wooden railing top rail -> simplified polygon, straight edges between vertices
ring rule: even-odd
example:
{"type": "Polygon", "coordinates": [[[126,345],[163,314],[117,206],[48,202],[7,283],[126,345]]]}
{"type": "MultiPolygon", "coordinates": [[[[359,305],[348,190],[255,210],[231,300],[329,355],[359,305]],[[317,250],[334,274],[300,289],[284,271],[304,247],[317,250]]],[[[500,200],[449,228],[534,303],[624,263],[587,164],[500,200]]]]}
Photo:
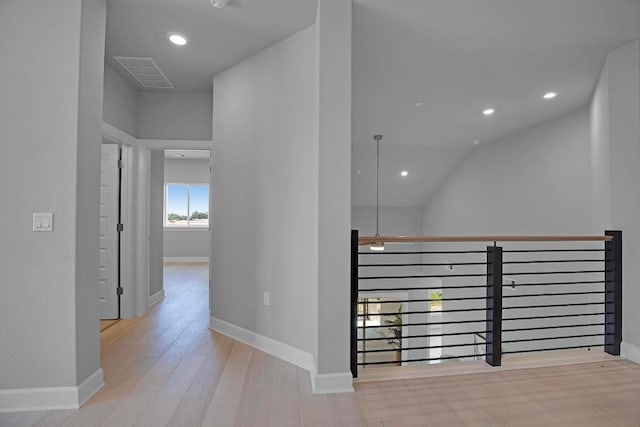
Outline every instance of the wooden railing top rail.
{"type": "Polygon", "coordinates": [[[613,240],[613,236],[601,235],[492,235],[484,236],[363,236],[358,238],[359,245],[370,245],[376,243],[410,243],[443,242],[560,242],[591,241],[609,241],[613,240]]]}

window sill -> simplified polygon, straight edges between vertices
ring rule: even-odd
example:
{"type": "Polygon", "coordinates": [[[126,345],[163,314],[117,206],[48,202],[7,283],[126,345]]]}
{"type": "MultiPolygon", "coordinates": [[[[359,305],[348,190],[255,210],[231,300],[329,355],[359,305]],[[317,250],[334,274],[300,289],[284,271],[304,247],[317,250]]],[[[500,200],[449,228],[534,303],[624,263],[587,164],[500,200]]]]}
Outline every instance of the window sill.
{"type": "Polygon", "coordinates": [[[206,231],[210,231],[210,227],[165,227],[167,226],[163,227],[164,231],[189,231],[189,232],[193,231],[197,232],[206,231]]]}

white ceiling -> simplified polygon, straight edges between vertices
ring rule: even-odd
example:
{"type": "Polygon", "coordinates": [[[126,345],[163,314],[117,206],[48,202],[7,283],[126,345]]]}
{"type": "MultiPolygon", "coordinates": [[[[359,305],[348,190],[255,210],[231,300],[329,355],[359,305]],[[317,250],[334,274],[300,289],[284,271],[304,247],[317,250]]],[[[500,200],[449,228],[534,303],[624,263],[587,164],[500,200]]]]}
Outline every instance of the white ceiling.
{"type": "MultiPolygon", "coordinates": [[[[381,143],[380,158],[380,206],[423,206],[427,201],[427,197],[434,192],[446,177],[449,172],[468,154],[472,147],[434,147],[426,148],[417,146],[399,145],[386,145],[383,139],[381,143]],[[405,169],[410,174],[405,178],[399,174],[405,169]]],[[[353,144],[352,153],[352,206],[375,206],[376,194],[376,147],[374,142],[367,144],[353,144]]]]}
{"type": "Polygon", "coordinates": [[[213,8],[208,0],[107,0],[107,15],[106,61],[139,89],[143,89],[112,57],[117,56],[151,57],[175,87],[175,91],[208,92],[212,91],[212,78],[214,74],[227,68],[310,25],[315,21],[318,0],[230,0],[228,6],[222,9],[213,8]],[[168,32],[182,32],[191,40],[188,46],[176,47],[167,40],[168,32]]]}
{"type": "Polygon", "coordinates": [[[375,205],[375,184],[357,175],[358,168],[375,173],[373,134],[383,134],[390,160],[382,159],[382,166],[397,169],[403,164],[420,170],[420,180],[405,180],[402,186],[396,183],[397,177],[382,177],[381,200],[382,205],[421,206],[450,170],[442,165],[455,164],[456,148],[469,147],[474,138],[486,143],[586,105],[590,98],[606,55],[613,50],[635,39],[640,39],[640,0],[354,0],[353,33],[353,131],[354,138],[353,205],[375,205]],[[554,101],[542,101],[541,96],[550,89],[560,93],[554,101]],[[489,105],[497,110],[493,117],[483,117],[482,112],[489,105]],[[369,154],[360,144],[370,144],[369,154]]]}

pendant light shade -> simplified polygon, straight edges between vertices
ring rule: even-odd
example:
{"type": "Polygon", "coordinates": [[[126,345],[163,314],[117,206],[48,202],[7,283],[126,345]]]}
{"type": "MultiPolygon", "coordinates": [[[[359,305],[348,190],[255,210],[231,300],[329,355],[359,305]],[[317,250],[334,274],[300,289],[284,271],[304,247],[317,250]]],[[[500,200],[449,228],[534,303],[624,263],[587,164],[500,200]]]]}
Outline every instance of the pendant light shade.
{"type": "Polygon", "coordinates": [[[384,242],[380,241],[382,242],[375,242],[370,245],[370,250],[375,251],[384,251],[385,247],[384,246],[384,242]]]}

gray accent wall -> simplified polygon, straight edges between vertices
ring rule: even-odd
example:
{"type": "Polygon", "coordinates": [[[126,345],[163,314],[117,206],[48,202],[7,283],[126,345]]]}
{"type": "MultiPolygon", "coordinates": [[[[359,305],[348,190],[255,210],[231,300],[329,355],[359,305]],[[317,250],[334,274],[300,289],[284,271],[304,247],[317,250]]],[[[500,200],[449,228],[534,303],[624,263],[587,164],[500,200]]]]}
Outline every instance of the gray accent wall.
{"type": "Polygon", "coordinates": [[[149,294],[153,295],[163,290],[163,262],[164,244],[163,221],[164,185],[165,160],[163,150],[152,150],[150,154],[150,204],[149,217],[150,239],[149,262],[150,275],[149,278],[149,294]]]}
{"type": "Polygon", "coordinates": [[[138,93],[135,87],[113,69],[109,64],[105,62],[104,67],[104,86],[103,117],[104,121],[125,132],[132,136],[136,136],[137,132],[137,121],[138,93]]]}
{"type": "Polygon", "coordinates": [[[341,0],[319,0],[318,5],[318,16],[316,25],[318,33],[318,189],[318,307],[317,325],[318,333],[316,362],[318,375],[337,373],[349,374],[349,361],[350,330],[343,325],[350,325],[350,234],[351,212],[351,117],[352,99],[351,72],[352,2],[341,0]]]}
{"type": "Polygon", "coordinates": [[[125,71],[113,69],[108,63],[104,63],[104,110],[103,117],[104,121],[125,132],[132,136],[143,139],[211,140],[212,105],[212,93],[151,92],[147,91],[140,91],[120,74],[125,71]]]}
{"type": "MultiPolygon", "coordinates": [[[[316,24],[214,76],[213,219],[211,285],[212,316],[314,355],[317,387],[318,381],[349,378],[349,330],[351,191],[351,3],[340,0],[319,1],[316,24]],[[264,291],[271,294],[271,306],[262,305],[264,291]]],[[[346,391],[351,385],[340,384],[346,391]]]]}
{"type": "Polygon", "coordinates": [[[637,261],[640,257],[640,170],[639,166],[640,158],[640,41],[636,41],[620,48],[608,55],[591,105],[592,123],[592,142],[593,192],[593,211],[596,215],[596,220],[605,227],[623,230],[623,356],[625,353],[625,342],[636,347],[633,351],[634,360],[640,363],[640,285],[640,265],[637,261]]]}
{"type": "Polygon", "coordinates": [[[184,93],[174,92],[170,93],[162,92],[141,91],[138,95],[137,124],[136,137],[143,139],[168,139],[191,140],[211,140],[212,124],[212,93],[184,93]]]}
{"type": "Polygon", "coordinates": [[[11,202],[0,220],[0,285],[2,292],[0,304],[0,389],[77,386],[100,368],[100,352],[98,310],[98,213],[105,20],[105,2],[100,0],[71,0],[63,2],[6,0],[2,2],[0,17],[0,47],[3,57],[0,68],[0,138],[4,152],[0,159],[1,200],[11,202]],[[35,233],[31,230],[33,212],[54,212],[53,232],[35,233]],[[20,34],[20,42],[16,43],[15,34],[20,34]]]}
{"type": "Polygon", "coordinates": [[[312,352],[316,345],[318,210],[318,137],[317,38],[315,26],[298,33],[215,76],[214,81],[214,118],[212,212],[213,224],[212,243],[211,292],[212,316],[305,351],[312,352]],[[270,306],[263,306],[263,292],[270,292],[270,306]]]}

